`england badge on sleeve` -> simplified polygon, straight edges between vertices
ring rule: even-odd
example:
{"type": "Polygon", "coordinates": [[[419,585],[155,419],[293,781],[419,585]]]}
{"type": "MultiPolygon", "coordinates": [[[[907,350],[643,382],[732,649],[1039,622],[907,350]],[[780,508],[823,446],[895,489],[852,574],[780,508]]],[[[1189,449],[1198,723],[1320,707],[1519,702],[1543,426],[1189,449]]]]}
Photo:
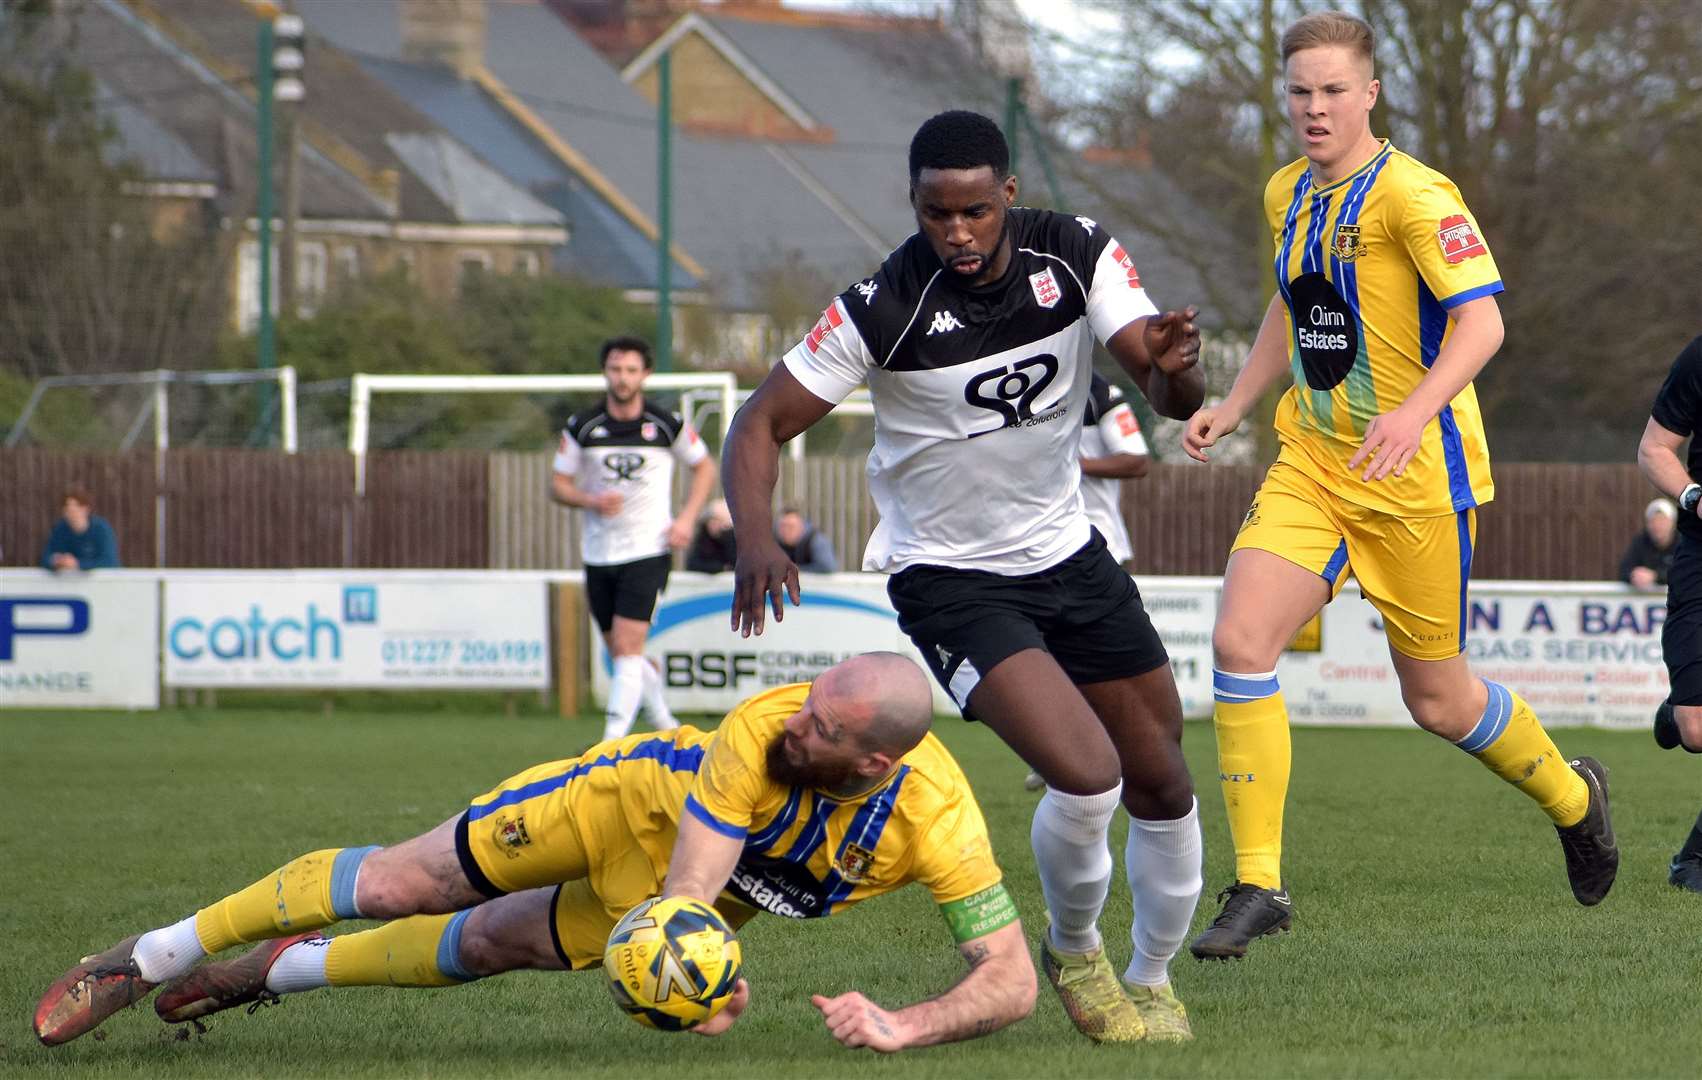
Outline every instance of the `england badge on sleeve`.
{"type": "Polygon", "coordinates": [[[1061,298],[1061,291],[1050,267],[1028,276],[1036,302],[1040,307],[1048,309],[1055,307],[1061,298]]]}

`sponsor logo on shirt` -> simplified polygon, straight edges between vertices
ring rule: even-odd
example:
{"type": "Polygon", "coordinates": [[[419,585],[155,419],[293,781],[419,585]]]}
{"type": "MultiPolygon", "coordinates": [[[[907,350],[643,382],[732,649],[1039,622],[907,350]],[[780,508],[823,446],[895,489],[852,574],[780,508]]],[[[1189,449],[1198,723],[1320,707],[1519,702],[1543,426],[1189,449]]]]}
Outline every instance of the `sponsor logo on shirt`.
{"type": "Polygon", "coordinates": [[[635,452],[621,452],[604,455],[603,462],[605,469],[610,475],[610,482],[633,481],[644,466],[645,460],[642,454],[635,452]]]}
{"type": "Polygon", "coordinates": [[[953,313],[946,311],[938,311],[934,315],[926,336],[931,336],[937,333],[948,333],[962,328],[963,324],[956,319],[953,313]]]}
{"type": "Polygon", "coordinates": [[[1118,243],[1113,249],[1112,256],[1123,270],[1128,284],[1130,288],[1140,288],[1140,280],[1134,262],[1122,246],[1118,243]]]}
{"type": "Polygon", "coordinates": [[[1456,214],[1443,218],[1439,223],[1438,236],[1444,258],[1451,266],[1470,258],[1487,254],[1487,249],[1475,232],[1470,221],[1463,215],[1456,214]]]}
{"type": "Polygon", "coordinates": [[[805,339],[805,344],[812,354],[817,352],[826,336],[842,324],[843,319],[836,303],[829,305],[805,339]]]}
{"type": "Polygon", "coordinates": [[[1138,421],[1130,408],[1122,407],[1115,414],[1120,434],[1125,437],[1132,436],[1140,432],[1138,421]]]}
{"type": "Polygon", "coordinates": [[[1361,235],[1361,228],[1357,225],[1343,224],[1337,226],[1332,240],[1332,253],[1338,258],[1345,261],[1354,261],[1366,252],[1361,235]]]}
{"type": "Polygon", "coordinates": [[[1040,307],[1048,309],[1055,307],[1061,297],[1061,292],[1050,267],[1031,275],[1029,279],[1036,302],[1040,307]]]}

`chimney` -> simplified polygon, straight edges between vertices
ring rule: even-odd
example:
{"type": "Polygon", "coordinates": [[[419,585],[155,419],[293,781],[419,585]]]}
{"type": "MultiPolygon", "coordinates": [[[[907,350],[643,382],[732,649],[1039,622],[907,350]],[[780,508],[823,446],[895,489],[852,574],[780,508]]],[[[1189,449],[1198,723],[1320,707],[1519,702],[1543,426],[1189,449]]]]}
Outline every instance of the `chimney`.
{"type": "Polygon", "coordinates": [[[448,67],[464,79],[485,60],[486,14],[483,0],[403,0],[400,9],[401,30],[404,60],[448,67]]]}

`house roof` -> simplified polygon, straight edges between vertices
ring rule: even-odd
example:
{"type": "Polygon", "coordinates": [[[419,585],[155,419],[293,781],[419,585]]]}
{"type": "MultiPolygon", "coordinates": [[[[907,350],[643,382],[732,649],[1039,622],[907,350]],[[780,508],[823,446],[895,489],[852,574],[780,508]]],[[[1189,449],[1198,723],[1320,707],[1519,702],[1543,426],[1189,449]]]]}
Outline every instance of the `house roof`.
{"type": "Polygon", "coordinates": [[[96,77],[94,84],[96,110],[113,126],[115,141],[104,148],[103,155],[110,165],[125,161],[140,170],[147,181],[216,184],[219,177],[215,169],[196,155],[186,142],[154,119],[143,109],[119,96],[110,85],[96,77]]]}

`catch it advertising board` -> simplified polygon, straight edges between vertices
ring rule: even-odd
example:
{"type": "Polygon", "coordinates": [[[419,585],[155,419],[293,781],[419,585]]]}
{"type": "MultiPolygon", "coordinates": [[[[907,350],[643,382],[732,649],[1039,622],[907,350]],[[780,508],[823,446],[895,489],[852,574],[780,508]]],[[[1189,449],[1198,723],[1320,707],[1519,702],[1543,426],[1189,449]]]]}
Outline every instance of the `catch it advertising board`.
{"type": "Polygon", "coordinates": [[[495,689],[543,688],[549,684],[547,588],[542,581],[457,581],[438,576],[355,573],[165,578],[164,592],[164,682],[171,687],[495,689]]]}
{"type": "Polygon", "coordinates": [[[0,708],[104,708],[153,709],[158,707],[158,584],[152,577],[123,577],[123,571],[98,571],[91,574],[59,574],[23,569],[0,570],[0,708]]]}
{"type": "MultiPolygon", "coordinates": [[[[900,652],[921,662],[917,650],[900,628],[887,596],[885,575],[847,573],[802,577],[802,606],[786,605],[784,619],[778,623],[768,609],[763,635],[742,638],[730,630],[732,579],[730,575],[675,574],[659,599],[645,653],[661,670],[670,707],[686,713],[724,713],[755,693],[776,686],[812,680],[827,668],[856,654],[879,650],[900,652]]],[[[1210,710],[1210,626],[1217,601],[1213,583],[1184,579],[1144,579],[1139,583],[1154,623],[1169,650],[1186,708],[1210,710]]],[[[607,701],[610,665],[601,637],[593,629],[593,693],[599,704],[607,701]]],[[[931,676],[936,713],[953,716],[959,710],[931,676]]]]}

